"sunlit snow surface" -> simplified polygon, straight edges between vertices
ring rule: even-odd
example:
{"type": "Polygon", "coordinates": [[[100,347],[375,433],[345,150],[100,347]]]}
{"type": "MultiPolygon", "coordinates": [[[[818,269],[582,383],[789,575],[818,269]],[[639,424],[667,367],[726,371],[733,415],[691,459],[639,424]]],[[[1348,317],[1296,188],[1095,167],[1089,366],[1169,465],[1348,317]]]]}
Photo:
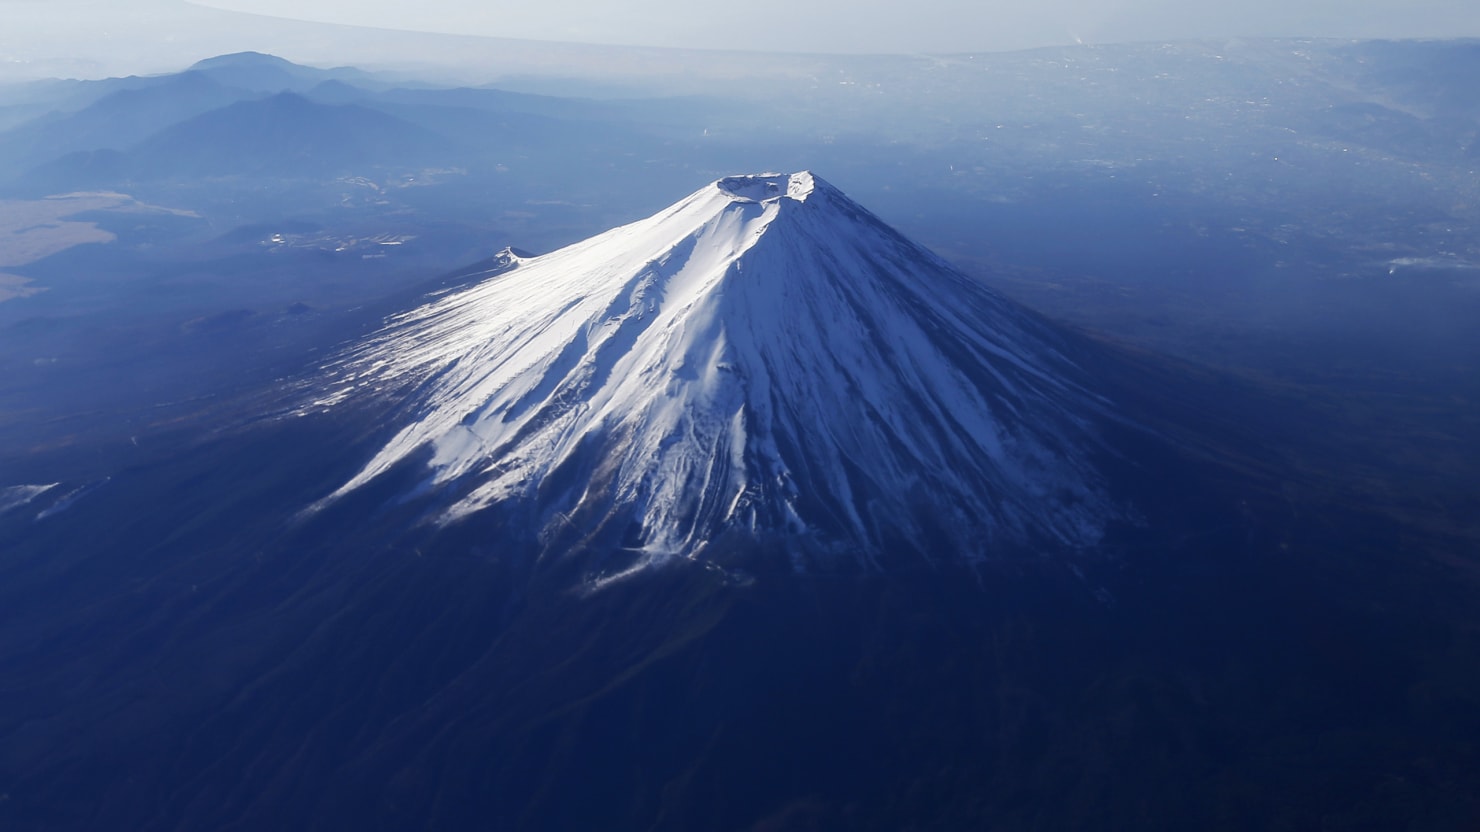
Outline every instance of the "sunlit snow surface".
{"type": "Polygon", "coordinates": [[[0,514],[10,510],[27,504],[49,491],[57,487],[57,483],[40,485],[25,485],[6,487],[0,487],[0,514]]]}
{"type": "Polygon", "coordinates": [[[332,367],[326,407],[376,393],[403,396],[406,426],[328,501],[357,489],[409,457],[431,453],[425,491],[446,495],[445,523],[509,500],[532,506],[542,530],[575,521],[613,528],[649,562],[671,556],[699,556],[708,540],[735,531],[792,541],[798,554],[849,551],[868,561],[906,541],[932,540],[932,552],[975,560],[1011,543],[1093,544],[1114,511],[1088,458],[1095,441],[1091,423],[1109,407],[1076,384],[1079,375],[1046,327],[894,232],[822,180],[802,173],[725,178],[660,213],[547,255],[516,260],[510,270],[399,317],[332,367]]]}

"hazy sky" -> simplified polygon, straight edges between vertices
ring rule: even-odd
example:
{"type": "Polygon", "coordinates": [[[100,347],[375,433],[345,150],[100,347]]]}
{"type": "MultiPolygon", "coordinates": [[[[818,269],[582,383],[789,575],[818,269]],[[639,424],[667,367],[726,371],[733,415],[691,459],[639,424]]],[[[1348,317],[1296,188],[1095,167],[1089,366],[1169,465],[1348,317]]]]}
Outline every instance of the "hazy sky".
{"type": "Polygon", "coordinates": [[[765,52],[896,53],[994,51],[1067,44],[1251,36],[1375,38],[1480,36],[1480,0],[1178,0],[857,0],[736,0],[719,3],[671,0],[356,0],[0,0],[0,82],[50,76],[83,77],[173,71],[210,55],[243,50],[269,51],[304,63],[413,70],[441,67],[468,82],[484,82],[519,74],[662,77],[699,85],[695,67],[749,77],[785,72],[795,63],[767,58],[765,52]],[[709,56],[675,58],[671,53],[561,46],[540,41],[741,50],[724,59],[735,66],[720,66],[709,56]],[[526,39],[493,43],[476,37],[411,35],[411,31],[526,39]]]}
{"type": "Polygon", "coordinates": [[[405,29],[550,40],[658,46],[828,52],[943,52],[1024,48],[1085,40],[1095,42],[1232,36],[1447,37],[1480,35],[1480,2],[1473,0],[1166,0],[948,0],[739,0],[715,3],[692,0],[444,0],[356,0],[194,0],[213,7],[311,20],[405,29]]]}

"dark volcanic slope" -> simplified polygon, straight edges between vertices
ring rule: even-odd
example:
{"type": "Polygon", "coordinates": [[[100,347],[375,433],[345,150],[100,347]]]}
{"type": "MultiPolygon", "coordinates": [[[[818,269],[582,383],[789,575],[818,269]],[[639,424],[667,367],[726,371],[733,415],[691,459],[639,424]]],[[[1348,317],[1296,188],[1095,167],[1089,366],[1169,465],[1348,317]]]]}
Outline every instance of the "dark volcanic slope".
{"type": "Polygon", "coordinates": [[[698,560],[674,557],[592,592],[585,559],[564,559],[498,511],[475,511],[443,524],[447,495],[422,486],[435,453],[411,454],[309,515],[302,509],[354,480],[404,427],[398,402],[373,396],[291,417],[279,391],[141,435],[138,446],[82,448],[7,462],[0,521],[0,826],[26,830],[365,829],[1028,829],[1469,828],[1480,816],[1480,671],[1474,582],[1428,555],[1444,547],[1356,508],[1321,501],[1285,459],[1301,449],[1299,412],[1242,385],[1123,355],[1066,331],[1053,336],[1124,418],[1105,426],[1097,470],[1141,523],[1108,523],[1097,547],[1042,548],[1042,556],[981,564],[913,558],[799,573],[783,552],[733,537],[698,560]],[[279,414],[241,426],[240,411],[279,414]]]}

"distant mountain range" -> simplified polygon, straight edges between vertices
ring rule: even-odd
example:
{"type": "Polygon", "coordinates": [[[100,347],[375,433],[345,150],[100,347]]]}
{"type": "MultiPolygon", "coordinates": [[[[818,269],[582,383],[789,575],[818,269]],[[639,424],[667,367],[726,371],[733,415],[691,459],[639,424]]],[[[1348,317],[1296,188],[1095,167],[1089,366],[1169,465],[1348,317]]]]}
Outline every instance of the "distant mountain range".
{"type": "MultiPolygon", "coordinates": [[[[206,109],[137,141],[124,143],[127,149],[108,147],[70,153],[33,169],[19,180],[24,187],[43,192],[126,186],[131,181],[162,181],[227,176],[264,176],[289,179],[299,177],[330,178],[380,166],[415,167],[450,162],[452,143],[447,138],[382,112],[355,105],[320,104],[291,91],[245,100],[217,86],[211,105],[222,99],[239,99],[219,107],[206,109]]],[[[107,113],[117,102],[107,98],[57,125],[69,130],[80,121],[107,123],[107,113]]],[[[171,104],[183,105],[182,99],[167,92],[171,104]]],[[[153,113],[139,116],[153,120],[153,113]]]]}
{"type": "Polygon", "coordinates": [[[424,167],[468,165],[469,159],[513,161],[513,156],[559,159],[631,142],[631,112],[605,104],[479,89],[394,88],[370,74],[351,69],[320,70],[253,52],[207,59],[176,75],[80,82],[50,91],[53,110],[0,134],[0,183],[7,179],[12,194],[40,196],[67,191],[148,187],[208,178],[248,176],[262,180],[324,179],[389,169],[406,173],[424,167]]]}
{"type": "Polygon", "coordinates": [[[0,135],[0,156],[11,170],[23,170],[70,153],[103,150],[121,151],[138,144],[165,125],[172,124],[256,95],[253,91],[224,86],[206,74],[192,71],[168,77],[159,83],[144,87],[133,87],[111,92],[79,110],[68,112],[60,111],[0,135]]]}
{"type": "Polygon", "coordinates": [[[224,86],[249,90],[261,93],[273,93],[285,91],[305,92],[321,84],[332,82],[350,84],[367,89],[384,89],[391,85],[374,74],[350,67],[324,69],[297,64],[275,56],[254,52],[243,52],[209,58],[192,65],[187,71],[202,74],[224,86]]]}

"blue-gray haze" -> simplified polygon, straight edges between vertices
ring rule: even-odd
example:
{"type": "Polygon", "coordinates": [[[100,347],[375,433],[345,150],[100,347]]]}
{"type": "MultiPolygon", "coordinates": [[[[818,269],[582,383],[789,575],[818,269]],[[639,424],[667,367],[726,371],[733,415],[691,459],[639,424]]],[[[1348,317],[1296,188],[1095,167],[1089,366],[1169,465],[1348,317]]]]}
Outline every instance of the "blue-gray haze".
{"type": "Polygon", "coordinates": [[[54,75],[94,77],[125,72],[160,72],[215,53],[251,48],[311,61],[367,62],[375,54],[400,65],[469,64],[478,49],[450,50],[431,39],[374,42],[374,29],[597,44],[812,53],[950,53],[1020,49],[1063,44],[1261,36],[1360,38],[1480,37],[1480,4],[1459,0],[1249,0],[1238,4],[1163,0],[1048,0],[1033,4],[975,0],[810,0],[748,0],[742,3],[701,4],[686,0],[639,0],[618,4],[585,0],[489,0],[434,0],[413,4],[389,0],[93,0],[0,0],[0,79],[54,75]],[[321,24],[361,27],[357,33],[321,24]]]}

